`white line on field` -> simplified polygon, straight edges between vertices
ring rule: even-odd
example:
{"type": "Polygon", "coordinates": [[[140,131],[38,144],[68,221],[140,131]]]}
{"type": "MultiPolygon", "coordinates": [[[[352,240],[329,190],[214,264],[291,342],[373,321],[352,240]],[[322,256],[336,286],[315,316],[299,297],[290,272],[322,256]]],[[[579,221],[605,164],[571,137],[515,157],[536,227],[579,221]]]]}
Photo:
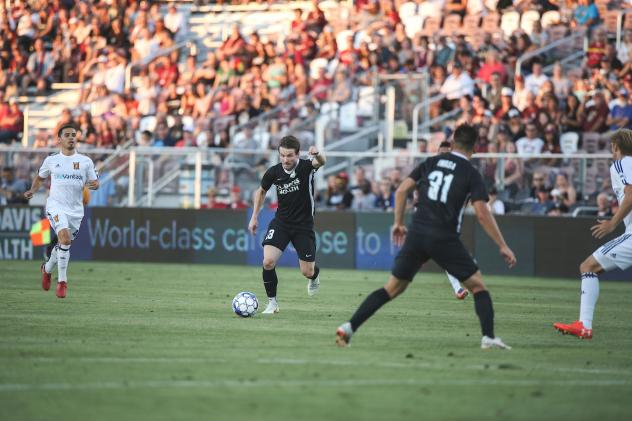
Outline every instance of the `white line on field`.
{"type": "Polygon", "coordinates": [[[629,386],[631,382],[624,380],[503,380],[488,379],[474,380],[470,379],[456,380],[392,379],[335,379],[331,380],[167,380],[75,383],[9,384],[0,384],[0,392],[24,392],[44,390],[57,391],[73,390],[132,389],[159,389],[205,388],[284,387],[345,387],[368,386],[509,386],[522,387],[545,386],[586,387],[598,387],[629,386]]]}
{"type": "MultiPolygon", "coordinates": [[[[495,370],[500,368],[497,364],[481,365],[470,365],[446,364],[431,362],[412,361],[407,363],[399,362],[360,362],[344,360],[316,360],[273,358],[261,358],[247,363],[286,365],[297,365],[312,366],[316,365],[347,366],[413,369],[417,368],[442,370],[446,369],[479,371],[488,369],[495,370]]],[[[235,362],[225,359],[198,357],[71,357],[67,358],[55,357],[36,357],[30,358],[26,357],[27,362],[54,363],[62,363],[67,362],[71,363],[136,364],[229,364],[235,362]]],[[[611,369],[568,367],[529,366],[516,366],[507,368],[513,370],[538,371],[549,371],[561,373],[607,374],[632,375],[630,370],[622,369],[611,369]]],[[[5,360],[13,362],[15,358],[0,358],[0,362],[5,360]]]]}

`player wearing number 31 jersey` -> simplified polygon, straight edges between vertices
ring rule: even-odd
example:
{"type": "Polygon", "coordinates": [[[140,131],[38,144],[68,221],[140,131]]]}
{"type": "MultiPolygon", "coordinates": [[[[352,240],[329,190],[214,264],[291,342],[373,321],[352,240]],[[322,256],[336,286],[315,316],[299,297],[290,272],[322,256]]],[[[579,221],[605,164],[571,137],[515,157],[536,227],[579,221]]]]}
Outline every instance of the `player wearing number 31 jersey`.
{"type": "Polygon", "coordinates": [[[494,336],[494,314],[491,298],[483,283],[481,274],[476,264],[460,240],[459,234],[466,203],[471,201],[481,225],[498,246],[501,254],[511,268],[516,262],[514,255],[505,242],[496,222],[487,205],[488,199],[487,192],[481,176],[471,164],[469,160],[473,152],[473,147],[478,137],[476,129],[468,125],[461,125],[454,132],[454,150],[428,159],[413,170],[396,191],[394,215],[395,219],[392,234],[395,245],[403,245],[394,262],[391,276],[384,288],[375,291],[368,296],[349,321],[338,327],[336,342],[341,346],[348,344],[352,334],[383,305],[403,292],[424,263],[431,259],[455,277],[473,293],[476,313],[480,321],[483,337],[481,343],[483,349],[493,348],[510,349],[500,339],[494,336]],[[411,224],[408,229],[403,224],[406,199],[415,187],[418,191],[419,201],[411,224]]]}

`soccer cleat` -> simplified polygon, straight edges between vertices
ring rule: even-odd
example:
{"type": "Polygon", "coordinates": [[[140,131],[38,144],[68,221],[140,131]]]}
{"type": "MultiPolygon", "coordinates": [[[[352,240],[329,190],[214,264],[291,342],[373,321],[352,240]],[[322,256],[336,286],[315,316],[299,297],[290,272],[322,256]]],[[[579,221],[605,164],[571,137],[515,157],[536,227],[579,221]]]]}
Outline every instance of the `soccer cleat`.
{"type": "Polygon", "coordinates": [[[570,334],[575,336],[581,339],[592,339],[592,329],[588,329],[584,327],[583,322],[578,320],[568,324],[558,323],[554,323],[554,328],[564,334],[570,334]]]}
{"type": "Polygon", "coordinates": [[[318,275],[315,280],[310,279],[308,280],[307,289],[308,296],[313,296],[318,292],[320,284],[319,277],[318,275]]]}
{"type": "Polygon", "coordinates": [[[66,296],[67,286],[67,282],[58,282],[57,285],[56,292],[56,296],[59,298],[65,298],[66,296]]]}
{"type": "Polygon", "coordinates": [[[263,314],[274,314],[279,312],[279,307],[277,302],[275,301],[269,301],[269,302],[266,308],[262,313],[263,314]]]}
{"type": "Polygon", "coordinates": [[[496,349],[511,350],[512,348],[503,342],[500,337],[492,338],[485,336],[483,336],[481,342],[481,349],[487,350],[490,349],[496,349]]]}
{"type": "Polygon", "coordinates": [[[45,263],[41,263],[42,283],[42,288],[46,291],[50,290],[51,282],[51,274],[46,272],[45,269],[45,263]]]}
{"type": "Polygon", "coordinates": [[[336,344],[340,347],[344,347],[349,346],[350,339],[353,334],[353,331],[350,322],[346,322],[337,328],[336,333],[336,344]]]}
{"type": "Polygon", "coordinates": [[[459,300],[464,300],[469,294],[468,290],[464,288],[460,288],[455,294],[455,297],[459,300]]]}

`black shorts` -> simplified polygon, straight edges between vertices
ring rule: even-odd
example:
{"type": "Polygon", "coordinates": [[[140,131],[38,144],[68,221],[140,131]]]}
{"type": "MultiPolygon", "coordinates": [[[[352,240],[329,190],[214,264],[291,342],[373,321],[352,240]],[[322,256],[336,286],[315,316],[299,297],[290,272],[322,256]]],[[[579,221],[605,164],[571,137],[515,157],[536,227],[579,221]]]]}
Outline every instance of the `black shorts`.
{"type": "Polygon", "coordinates": [[[412,280],[423,264],[431,259],[435,261],[442,268],[462,282],[468,279],[480,269],[457,235],[444,235],[433,233],[422,233],[409,231],[404,244],[394,261],[391,273],[397,278],[403,280],[412,280]]]}
{"type": "Polygon", "coordinates": [[[296,250],[299,260],[310,262],[315,262],[316,244],[315,232],[311,228],[291,227],[274,218],[270,223],[266,234],[261,246],[271,245],[283,251],[287,246],[290,241],[296,250]]]}

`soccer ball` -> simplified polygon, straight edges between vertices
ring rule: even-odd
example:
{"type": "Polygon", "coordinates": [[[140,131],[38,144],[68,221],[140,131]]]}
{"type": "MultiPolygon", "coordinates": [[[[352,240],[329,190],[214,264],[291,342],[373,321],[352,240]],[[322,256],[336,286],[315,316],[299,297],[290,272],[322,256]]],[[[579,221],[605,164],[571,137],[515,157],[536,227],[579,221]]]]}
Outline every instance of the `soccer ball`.
{"type": "Polygon", "coordinates": [[[258,308],[258,301],[254,293],[248,292],[239,292],[234,298],[232,302],[232,306],[233,310],[238,316],[245,317],[251,317],[255,315],[258,308]]]}

